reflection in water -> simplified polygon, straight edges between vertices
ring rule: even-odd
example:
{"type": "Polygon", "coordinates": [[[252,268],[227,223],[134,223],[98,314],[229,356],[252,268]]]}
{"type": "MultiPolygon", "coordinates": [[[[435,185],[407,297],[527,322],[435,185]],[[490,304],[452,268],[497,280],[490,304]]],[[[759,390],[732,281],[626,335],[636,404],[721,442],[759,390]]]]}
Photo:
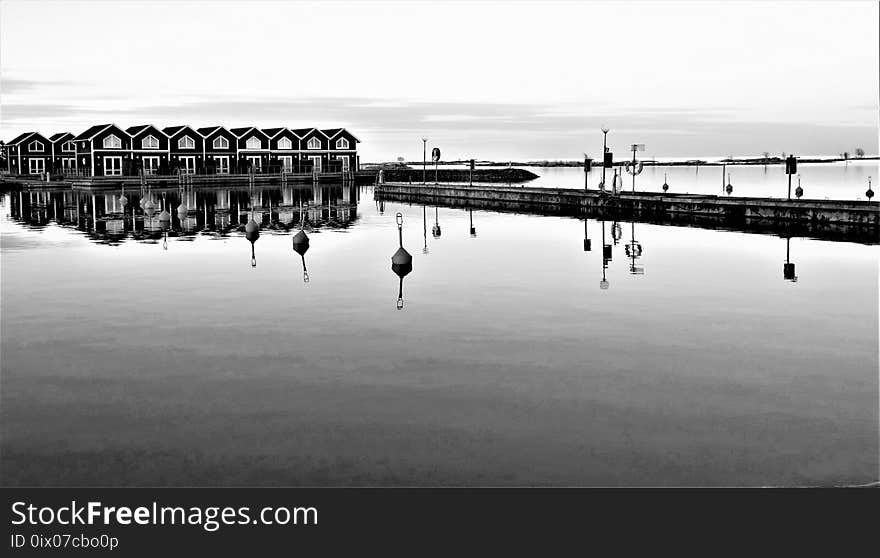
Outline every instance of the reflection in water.
{"type": "Polygon", "coordinates": [[[795,264],[790,261],[790,236],[786,240],[786,260],[784,264],[783,276],[785,280],[793,282],[797,282],[798,278],[795,271],[795,264]]]}
{"type": "Polygon", "coordinates": [[[583,251],[587,252],[591,251],[591,241],[588,236],[588,219],[584,219],[584,234],[583,251]]]}
{"type": "Polygon", "coordinates": [[[469,209],[470,232],[470,237],[475,238],[476,236],[476,230],[473,224],[473,209],[469,209]]]}
{"type": "Polygon", "coordinates": [[[424,242],[423,247],[423,254],[428,255],[429,251],[427,244],[427,240],[426,211],[426,206],[423,205],[423,238],[424,242]]]}
{"type": "Polygon", "coordinates": [[[403,308],[403,278],[412,271],[412,257],[407,250],[403,247],[402,240],[402,231],[403,217],[401,213],[397,213],[396,217],[399,236],[399,247],[392,257],[392,269],[399,278],[399,288],[397,304],[398,311],[403,308]]]}
{"type": "Polygon", "coordinates": [[[632,275],[642,275],[645,273],[644,266],[636,266],[636,260],[641,257],[643,250],[641,243],[636,241],[634,232],[635,224],[633,221],[631,224],[631,240],[625,247],[626,256],[631,260],[629,270],[632,275]]]}
{"type": "Polygon", "coordinates": [[[309,239],[304,230],[304,222],[305,216],[300,206],[300,213],[301,217],[300,222],[300,229],[292,238],[292,244],[293,250],[301,256],[303,272],[303,279],[304,283],[309,283],[309,278],[304,257],[309,247],[309,239]]]}
{"type": "Polygon", "coordinates": [[[10,216],[28,228],[40,229],[52,224],[81,231],[98,244],[117,245],[127,241],[155,243],[169,237],[179,240],[192,240],[198,235],[224,237],[234,234],[246,235],[245,225],[253,219],[262,232],[287,234],[305,217],[312,230],[324,228],[347,228],[357,221],[357,187],[350,185],[297,185],[258,189],[252,195],[246,186],[217,188],[170,188],[154,192],[148,184],[138,192],[114,190],[104,193],[64,190],[19,191],[10,193],[10,216]]]}
{"type": "Polygon", "coordinates": [[[432,234],[434,238],[439,238],[441,235],[441,228],[439,224],[438,207],[435,206],[435,223],[432,229],[432,234]]]}
{"type": "Polygon", "coordinates": [[[609,289],[609,282],[606,277],[606,271],[608,267],[608,263],[612,258],[612,247],[610,244],[606,244],[605,237],[605,220],[601,221],[603,254],[602,259],[602,278],[600,281],[600,289],[605,290],[609,289]]]}

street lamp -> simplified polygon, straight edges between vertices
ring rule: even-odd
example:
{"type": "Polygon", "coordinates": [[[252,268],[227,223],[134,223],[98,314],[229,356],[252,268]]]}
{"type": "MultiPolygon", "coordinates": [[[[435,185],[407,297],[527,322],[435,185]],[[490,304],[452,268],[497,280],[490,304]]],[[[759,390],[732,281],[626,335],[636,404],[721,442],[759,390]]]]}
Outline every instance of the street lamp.
{"type": "Polygon", "coordinates": [[[423,146],[423,185],[427,184],[426,183],[426,143],[428,139],[429,138],[423,137],[422,136],[423,146]]]}
{"type": "Polygon", "coordinates": [[[603,156],[602,169],[603,167],[602,176],[602,189],[605,190],[605,180],[606,176],[605,171],[606,166],[605,162],[606,158],[605,154],[607,153],[607,134],[610,129],[606,126],[608,125],[604,125],[600,128],[603,133],[603,156]]]}

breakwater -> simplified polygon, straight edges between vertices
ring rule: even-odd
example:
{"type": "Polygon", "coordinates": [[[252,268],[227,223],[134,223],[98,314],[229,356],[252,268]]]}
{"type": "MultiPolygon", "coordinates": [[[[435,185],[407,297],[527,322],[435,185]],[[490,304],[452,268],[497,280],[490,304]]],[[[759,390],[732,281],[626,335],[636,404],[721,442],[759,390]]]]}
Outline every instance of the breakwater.
{"type": "MultiPolygon", "coordinates": [[[[456,182],[461,183],[471,181],[483,183],[508,183],[517,184],[537,179],[538,175],[528,170],[517,168],[489,169],[476,169],[472,172],[468,169],[447,169],[441,168],[436,170],[436,181],[446,183],[456,182]]],[[[409,182],[421,184],[423,178],[423,168],[392,168],[383,170],[384,181],[397,182],[409,182]]],[[[426,168],[424,175],[430,186],[435,180],[435,168],[426,168]]]]}
{"type": "Polygon", "coordinates": [[[470,187],[466,185],[413,185],[397,183],[385,183],[377,186],[375,193],[378,200],[538,214],[583,216],[594,219],[623,220],[661,224],[713,228],[789,236],[806,236],[829,240],[851,241],[872,244],[880,244],[880,203],[863,201],[809,200],[792,200],[768,198],[723,197],[711,195],[632,193],[611,194],[590,190],[489,186],[470,187]]]}

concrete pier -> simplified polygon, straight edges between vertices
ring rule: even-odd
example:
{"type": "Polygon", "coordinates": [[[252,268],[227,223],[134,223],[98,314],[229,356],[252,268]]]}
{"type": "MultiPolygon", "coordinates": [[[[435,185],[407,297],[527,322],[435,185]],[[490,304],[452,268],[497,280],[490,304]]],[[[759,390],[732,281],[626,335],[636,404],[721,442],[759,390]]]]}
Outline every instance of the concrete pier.
{"type": "Polygon", "coordinates": [[[488,186],[475,186],[442,184],[414,185],[398,183],[377,184],[376,195],[378,200],[538,214],[583,216],[600,219],[633,220],[639,222],[737,230],[786,236],[808,236],[830,240],[854,241],[869,244],[880,244],[880,203],[864,201],[817,200],[791,200],[768,198],[722,197],[713,195],[636,193],[621,193],[617,195],[591,190],[488,186]]]}

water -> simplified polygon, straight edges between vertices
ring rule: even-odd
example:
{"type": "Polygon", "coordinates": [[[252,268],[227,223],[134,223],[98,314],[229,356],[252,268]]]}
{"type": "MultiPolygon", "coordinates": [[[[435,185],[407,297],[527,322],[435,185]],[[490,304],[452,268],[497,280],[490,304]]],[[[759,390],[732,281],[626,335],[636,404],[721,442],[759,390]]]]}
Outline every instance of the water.
{"type": "Polygon", "coordinates": [[[174,217],[168,239],[154,221],[131,232],[131,222],[103,215],[116,202],[99,196],[5,194],[2,203],[2,483],[65,485],[819,485],[868,483],[878,479],[878,247],[689,228],[587,221],[592,251],[583,251],[583,220],[438,208],[439,238],[432,236],[435,208],[375,202],[370,188],[298,188],[196,192],[197,211],[179,223],[176,192],[166,194],[174,217]],[[403,244],[413,256],[413,271],[401,282],[389,267],[398,243],[396,212],[403,213],[403,244]],[[304,201],[310,247],[303,259],[291,249],[304,201]],[[263,232],[252,248],[241,231],[253,208],[263,232]],[[783,278],[786,253],[796,267],[796,282],[783,278]],[[603,271],[602,229],[613,256],[603,271]]]}
{"type": "MultiPolygon", "coordinates": [[[[799,163],[798,168],[805,199],[864,200],[868,184],[868,177],[872,177],[872,188],[876,193],[880,168],[880,163],[876,160],[862,160],[845,163],[817,164],[799,163]]],[[[636,180],[636,191],[661,192],[665,177],[670,193],[728,195],[721,189],[728,184],[728,176],[722,178],[722,166],[659,166],[646,166],[636,180]]],[[[726,167],[733,190],[731,196],[787,198],[788,182],[783,165],[763,165],[734,165],[726,167]]],[[[541,167],[521,166],[540,177],[524,184],[533,187],[560,188],[584,188],[584,176],[583,167],[541,167]]],[[[595,166],[588,177],[589,188],[596,189],[602,179],[602,168],[595,166]]],[[[623,176],[623,191],[632,190],[632,177],[621,169],[623,176]]],[[[795,190],[798,184],[797,176],[793,176],[791,196],[795,198],[795,190]]],[[[606,181],[610,189],[613,171],[607,171],[606,181]]],[[[450,168],[467,168],[461,165],[454,165],[450,168]]]]}

